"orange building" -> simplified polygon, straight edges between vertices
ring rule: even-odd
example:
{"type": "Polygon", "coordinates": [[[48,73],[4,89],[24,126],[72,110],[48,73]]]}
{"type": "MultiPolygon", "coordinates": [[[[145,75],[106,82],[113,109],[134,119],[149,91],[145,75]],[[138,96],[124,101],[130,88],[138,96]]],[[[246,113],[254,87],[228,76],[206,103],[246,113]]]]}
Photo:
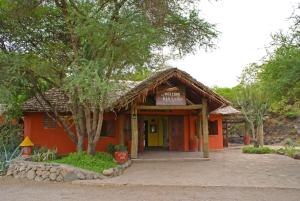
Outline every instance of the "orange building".
{"type": "MultiPolygon", "coordinates": [[[[119,91],[114,94],[115,101],[113,105],[114,111],[105,113],[100,139],[96,148],[99,151],[106,151],[107,144],[124,144],[128,146],[132,158],[137,158],[140,151],[156,149],[175,151],[203,151],[204,157],[208,157],[208,150],[223,149],[222,114],[217,112],[221,108],[229,106],[230,102],[226,100],[198,81],[185,72],[175,68],[171,68],[157,72],[149,78],[141,82],[123,81],[119,91]]],[[[57,148],[59,154],[66,154],[76,151],[76,146],[69,137],[61,125],[47,115],[51,111],[49,106],[44,101],[33,98],[26,102],[23,108],[24,112],[24,132],[25,136],[29,136],[33,143],[38,146],[44,146],[50,148],[57,148]]],[[[63,95],[58,89],[51,89],[45,93],[45,96],[55,110],[61,113],[65,119],[69,120],[69,128],[74,132],[76,132],[68,105],[68,98],[63,95]]],[[[87,143],[87,139],[85,139],[85,148],[87,143]]]]}

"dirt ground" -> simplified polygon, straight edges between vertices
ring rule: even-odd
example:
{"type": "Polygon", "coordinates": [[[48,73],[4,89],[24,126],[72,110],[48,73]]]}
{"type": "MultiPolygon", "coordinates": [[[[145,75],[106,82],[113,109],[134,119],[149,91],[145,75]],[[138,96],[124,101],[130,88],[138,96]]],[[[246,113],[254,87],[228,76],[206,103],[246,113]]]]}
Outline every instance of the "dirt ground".
{"type": "Polygon", "coordinates": [[[241,187],[182,187],[178,186],[174,187],[170,186],[108,186],[105,187],[69,184],[38,182],[23,180],[19,180],[11,178],[0,178],[0,200],[3,201],[57,201],[66,201],[70,200],[75,201],[117,201],[121,200],[126,201],[192,201],[254,201],[281,201],[285,200],[294,201],[299,201],[300,195],[300,189],[261,188],[241,187]]]}
{"type": "Polygon", "coordinates": [[[4,177],[0,178],[0,201],[13,201],[17,200],[28,201],[35,201],[40,200],[47,201],[86,200],[90,201],[99,200],[103,201],[108,200],[115,201],[113,200],[164,201],[172,200],[185,201],[194,200],[217,201],[280,201],[284,200],[295,201],[300,201],[300,161],[289,158],[285,156],[275,155],[254,155],[242,154],[241,150],[229,149],[224,151],[211,153],[211,161],[171,162],[135,163],[121,176],[110,179],[68,183],[57,183],[37,182],[25,180],[20,180],[4,177]]]}

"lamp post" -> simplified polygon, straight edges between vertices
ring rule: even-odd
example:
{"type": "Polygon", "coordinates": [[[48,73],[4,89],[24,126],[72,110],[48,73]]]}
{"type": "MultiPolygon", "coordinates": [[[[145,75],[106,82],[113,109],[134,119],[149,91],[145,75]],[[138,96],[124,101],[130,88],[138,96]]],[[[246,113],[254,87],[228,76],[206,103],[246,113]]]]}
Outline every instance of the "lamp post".
{"type": "Polygon", "coordinates": [[[21,156],[24,158],[29,158],[32,152],[32,149],[34,145],[33,143],[27,135],[21,144],[20,143],[21,151],[21,156]]]}

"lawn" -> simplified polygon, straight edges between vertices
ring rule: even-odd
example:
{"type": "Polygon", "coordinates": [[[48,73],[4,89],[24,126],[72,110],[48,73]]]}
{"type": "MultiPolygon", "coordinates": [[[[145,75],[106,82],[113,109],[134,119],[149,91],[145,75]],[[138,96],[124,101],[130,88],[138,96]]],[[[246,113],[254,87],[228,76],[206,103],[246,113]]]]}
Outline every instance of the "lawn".
{"type": "Polygon", "coordinates": [[[59,159],[48,161],[51,162],[65,164],[84,169],[100,173],[102,173],[103,170],[118,166],[117,165],[115,161],[114,163],[113,157],[110,154],[98,152],[93,156],[88,155],[84,152],[79,152],[81,153],[72,153],[67,156],[63,157],[59,159]]]}

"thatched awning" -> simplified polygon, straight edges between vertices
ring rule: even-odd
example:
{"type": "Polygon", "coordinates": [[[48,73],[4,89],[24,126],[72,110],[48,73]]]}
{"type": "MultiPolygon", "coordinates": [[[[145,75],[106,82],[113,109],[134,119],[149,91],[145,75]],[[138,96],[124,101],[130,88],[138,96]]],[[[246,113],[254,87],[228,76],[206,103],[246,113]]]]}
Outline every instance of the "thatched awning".
{"type": "Polygon", "coordinates": [[[229,105],[229,106],[222,107],[215,110],[210,113],[210,114],[214,114],[229,115],[238,115],[243,114],[238,110],[236,109],[229,105]]]}
{"type": "MultiPolygon", "coordinates": [[[[198,95],[197,97],[203,97],[207,98],[210,104],[212,105],[211,110],[222,107],[230,105],[230,102],[210,89],[210,88],[199,82],[187,73],[183,71],[176,68],[169,68],[156,72],[148,78],[141,82],[125,81],[121,81],[120,87],[112,93],[110,95],[111,100],[112,104],[111,108],[118,109],[124,108],[131,105],[134,102],[143,102],[150,91],[155,91],[155,88],[171,79],[175,79],[182,84],[188,87],[190,91],[198,95]]],[[[57,111],[62,112],[66,112],[70,111],[69,106],[69,100],[62,91],[53,88],[45,92],[44,96],[47,97],[46,98],[57,111]]],[[[44,102],[42,98],[37,96],[30,99],[24,104],[23,109],[24,112],[34,112],[51,111],[48,105],[44,102]]],[[[197,101],[202,101],[198,98],[197,101]]]]}

